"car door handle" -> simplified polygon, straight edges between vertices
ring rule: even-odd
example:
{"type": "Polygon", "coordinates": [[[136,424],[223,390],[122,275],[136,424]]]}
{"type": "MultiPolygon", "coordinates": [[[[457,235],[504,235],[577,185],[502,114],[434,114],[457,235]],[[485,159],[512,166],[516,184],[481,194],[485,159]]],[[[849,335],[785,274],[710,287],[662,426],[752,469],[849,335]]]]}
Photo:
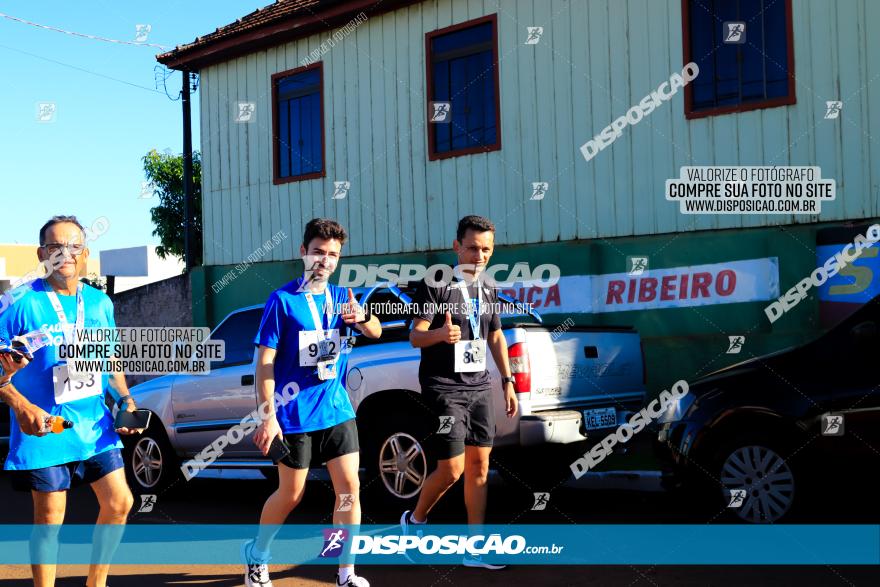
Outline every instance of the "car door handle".
{"type": "Polygon", "coordinates": [[[245,386],[248,385],[253,385],[254,383],[254,375],[243,375],[241,378],[241,385],[245,386]]]}

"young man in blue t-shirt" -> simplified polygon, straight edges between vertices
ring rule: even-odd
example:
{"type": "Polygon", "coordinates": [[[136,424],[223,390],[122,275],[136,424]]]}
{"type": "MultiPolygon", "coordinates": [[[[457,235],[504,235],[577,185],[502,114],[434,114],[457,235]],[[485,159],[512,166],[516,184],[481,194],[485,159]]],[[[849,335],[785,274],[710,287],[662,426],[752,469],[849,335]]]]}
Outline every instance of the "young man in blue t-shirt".
{"type": "MultiPolygon", "coordinates": [[[[268,455],[273,441],[278,439],[286,444],[290,454],[278,461],[279,487],[265,503],[260,520],[263,528],[257,538],[244,544],[243,553],[247,567],[245,575],[245,587],[271,587],[268,569],[269,546],[278,528],[302,499],[310,463],[326,463],[336,495],[333,524],[356,525],[360,523],[359,480],[359,448],[355,414],[345,388],[348,344],[340,328],[355,328],[369,338],[379,338],[382,329],[377,318],[364,313],[355,301],[352,291],[327,283],[338,263],[347,232],[336,221],[318,218],[307,223],[300,251],[306,269],[304,275],[273,292],[266,303],[261,324],[255,340],[258,350],[256,379],[258,403],[274,406],[275,390],[294,389],[295,397],[264,419],[254,436],[254,441],[264,455],[268,455]]],[[[353,564],[341,564],[335,584],[348,587],[370,587],[365,579],[354,574],[353,564]]]]}
{"type": "MultiPolygon", "coordinates": [[[[65,361],[59,359],[58,346],[73,339],[78,328],[115,327],[112,302],[104,293],[80,282],[88,257],[83,228],[74,216],[55,216],[41,228],[38,256],[49,272],[47,276],[19,286],[0,298],[0,343],[8,350],[15,336],[39,342],[31,356],[26,352],[0,352],[0,398],[11,408],[10,449],[4,468],[10,471],[14,488],[31,492],[34,506],[34,525],[57,525],[63,524],[68,489],[80,483],[90,483],[100,505],[97,524],[124,524],[133,501],[123,469],[120,435],[136,432],[123,428],[114,431],[114,419],[103,398],[111,386],[120,406],[127,402],[127,410],[136,409],[122,373],[71,374],[65,361]],[[72,422],[73,426],[59,433],[51,433],[46,421],[52,415],[72,422]]],[[[52,560],[56,528],[43,528],[36,533],[32,551],[40,553],[40,561],[52,560]]],[[[55,584],[55,564],[32,564],[35,587],[50,587],[55,584]]],[[[86,585],[90,587],[105,587],[109,566],[105,564],[92,564],[86,585]]],[[[102,539],[102,552],[112,551],[118,543],[118,535],[111,544],[102,539]]]]}

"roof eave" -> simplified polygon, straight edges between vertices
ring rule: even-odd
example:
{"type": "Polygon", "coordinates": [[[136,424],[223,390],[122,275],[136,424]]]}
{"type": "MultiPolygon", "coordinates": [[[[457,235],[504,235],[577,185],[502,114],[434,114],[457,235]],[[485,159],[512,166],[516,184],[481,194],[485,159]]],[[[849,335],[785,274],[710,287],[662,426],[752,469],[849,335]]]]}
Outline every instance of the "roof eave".
{"type": "Polygon", "coordinates": [[[343,24],[360,12],[366,12],[369,18],[424,0],[354,0],[327,9],[319,13],[299,16],[285,19],[200,45],[189,47],[185,46],[156,56],[157,61],[171,69],[193,71],[268,47],[292,41],[325,30],[329,30],[343,24]]]}

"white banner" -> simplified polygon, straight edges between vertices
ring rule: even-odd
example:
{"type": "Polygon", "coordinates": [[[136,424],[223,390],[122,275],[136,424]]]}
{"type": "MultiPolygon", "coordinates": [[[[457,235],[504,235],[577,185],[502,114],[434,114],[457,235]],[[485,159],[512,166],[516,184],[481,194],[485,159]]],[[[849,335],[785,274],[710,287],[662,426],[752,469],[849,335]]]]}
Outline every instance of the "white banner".
{"type": "Polygon", "coordinates": [[[591,276],[579,275],[562,277],[557,285],[547,288],[525,285],[514,288],[502,288],[503,292],[525,303],[531,303],[538,314],[567,313],[601,313],[638,310],[687,307],[770,300],[779,297],[778,258],[772,257],[703,265],[646,270],[638,275],[620,273],[591,276]]]}

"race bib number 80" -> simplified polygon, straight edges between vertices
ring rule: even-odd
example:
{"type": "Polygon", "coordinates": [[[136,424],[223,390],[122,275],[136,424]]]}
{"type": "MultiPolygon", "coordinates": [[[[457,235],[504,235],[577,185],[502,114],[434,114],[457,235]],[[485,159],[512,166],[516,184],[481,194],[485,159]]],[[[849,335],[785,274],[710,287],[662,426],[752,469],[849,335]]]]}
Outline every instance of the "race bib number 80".
{"type": "Polygon", "coordinates": [[[470,341],[460,341],[456,343],[454,348],[455,358],[455,372],[478,372],[486,370],[486,344],[485,340],[474,340],[470,341]]]}

